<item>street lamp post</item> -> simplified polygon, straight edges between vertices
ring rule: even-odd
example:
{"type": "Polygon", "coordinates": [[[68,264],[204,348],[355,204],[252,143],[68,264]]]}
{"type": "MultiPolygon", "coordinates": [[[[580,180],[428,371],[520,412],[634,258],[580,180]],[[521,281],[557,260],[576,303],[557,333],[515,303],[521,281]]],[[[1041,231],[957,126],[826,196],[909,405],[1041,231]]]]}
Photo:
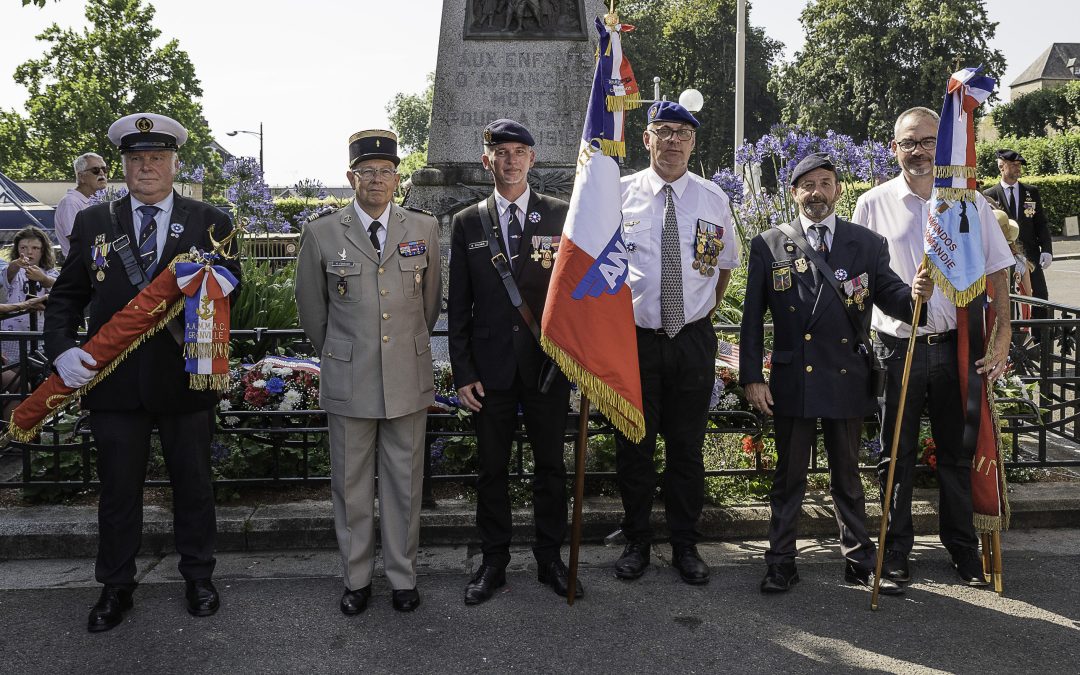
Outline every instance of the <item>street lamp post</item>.
{"type": "Polygon", "coordinates": [[[259,127],[259,131],[239,130],[234,130],[226,133],[227,136],[235,136],[240,133],[242,133],[257,136],[259,140],[259,162],[260,168],[265,174],[264,159],[263,136],[263,123],[260,122],[259,127]]]}

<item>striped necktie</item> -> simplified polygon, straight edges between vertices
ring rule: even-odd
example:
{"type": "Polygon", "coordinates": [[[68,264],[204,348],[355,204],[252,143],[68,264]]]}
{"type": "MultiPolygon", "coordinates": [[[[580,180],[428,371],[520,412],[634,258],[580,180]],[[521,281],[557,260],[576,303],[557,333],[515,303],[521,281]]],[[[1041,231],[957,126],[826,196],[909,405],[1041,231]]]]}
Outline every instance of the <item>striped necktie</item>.
{"type": "Polygon", "coordinates": [[[161,209],[151,205],[144,205],[137,208],[142,217],[139,234],[139,261],[143,270],[149,272],[153,267],[157,257],[157,233],[156,215],[161,209]]]}

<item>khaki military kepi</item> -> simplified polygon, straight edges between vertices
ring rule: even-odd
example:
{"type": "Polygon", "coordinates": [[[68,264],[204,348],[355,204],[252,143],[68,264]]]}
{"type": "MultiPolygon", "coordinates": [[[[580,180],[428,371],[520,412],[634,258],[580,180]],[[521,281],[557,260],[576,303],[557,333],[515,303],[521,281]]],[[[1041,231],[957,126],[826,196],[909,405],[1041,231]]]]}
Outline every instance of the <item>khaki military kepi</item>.
{"type": "Polygon", "coordinates": [[[349,138],[349,167],[354,168],[360,162],[368,160],[379,159],[389,160],[396,166],[401,162],[397,154],[397,136],[393,131],[374,129],[357,132],[349,138]]]}

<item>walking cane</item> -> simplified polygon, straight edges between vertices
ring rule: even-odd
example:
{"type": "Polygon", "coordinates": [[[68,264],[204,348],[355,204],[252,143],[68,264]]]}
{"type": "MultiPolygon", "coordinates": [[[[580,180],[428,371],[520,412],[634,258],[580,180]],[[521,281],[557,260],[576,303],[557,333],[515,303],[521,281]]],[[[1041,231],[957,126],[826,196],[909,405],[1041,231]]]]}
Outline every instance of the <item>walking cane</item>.
{"type": "Polygon", "coordinates": [[[921,295],[916,297],[911,325],[911,330],[905,358],[898,408],[895,420],[890,451],[890,459],[883,502],[875,571],[871,601],[871,610],[877,610],[880,581],[883,565],[886,533],[888,525],[899,439],[905,406],[911,365],[916,341],[916,332],[922,308],[923,300],[921,295]]]}
{"type": "Polygon", "coordinates": [[[574,501],[571,530],[571,541],[569,559],[569,571],[567,599],[568,605],[572,606],[574,602],[580,543],[581,541],[583,486],[585,470],[585,453],[587,446],[587,431],[589,411],[589,399],[582,394],[580,406],[578,433],[575,448],[576,461],[574,501]]]}

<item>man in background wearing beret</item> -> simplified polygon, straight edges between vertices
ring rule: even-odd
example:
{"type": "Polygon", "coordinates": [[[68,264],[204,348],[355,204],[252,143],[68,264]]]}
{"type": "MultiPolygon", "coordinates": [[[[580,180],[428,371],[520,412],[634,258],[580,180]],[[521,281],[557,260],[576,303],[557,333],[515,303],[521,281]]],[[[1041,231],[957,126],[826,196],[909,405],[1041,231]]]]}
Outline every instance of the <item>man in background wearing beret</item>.
{"type": "MultiPolygon", "coordinates": [[[[191,390],[180,341],[182,317],[170,329],[157,332],[116,365],[116,369],[82,397],[98,452],[97,467],[101,486],[99,500],[99,542],[95,576],[105,586],[87,621],[90,632],[106,631],[119,624],[132,603],[142,523],[142,498],[152,431],[156,426],[173,490],[174,533],[188,612],[196,616],[210,616],[219,608],[219,595],[213,584],[216,519],[210,467],[210,448],[218,392],[191,390]]],[[[44,344],[57,372],[69,387],[83,386],[97,374],[97,362],[76,344],[76,334],[89,304],[88,336],[92,336],[151,280],[167,268],[175,256],[196,247],[210,252],[212,239],[222,242],[232,230],[230,217],[219,209],[175,194],[172,184],[179,169],[177,150],[187,139],[187,131],[171,117],[139,112],[116,121],[109,129],[109,139],[120,148],[128,195],[118,201],[89,207],[76,215],[67,259],[51,292],[44,323],[44,344]]],[[[222,262],[239,281],[241,273],[237,259],[222,262]]],[[[235,242],[226,253],[236,254],[235,242]]]]}
{"type": "Polygon", "coordinates": [[[633,298],[646,434],[638,444],[619,434],[616,438],[616,474],[624,509],[622,531],[628,541],[614,571],[619,578],[630,580],[640,577],[649,565],[652,535],[649,519],[658,480],[654,463],[657,433],[664,435],[666,459],[662,485],[674,566],[687,584],[707,584],[710,571],[695,549],[700,536],[697,527],[704,501],[703,443],[715,372],[717,340],[710,317],[723,298],[732,268],[739,264],[739,252],[726,195],[713,183],[687,171],[699,122],[678,103],[662,101],[650,106],[643,141],[650,154],[650,167],[622,179],[623,240],[630,251],[628,280],[633,298]]]}
{"type": "MultiPolygon", "coordinates": [[[[765,554],[767,572],[759,587],[765,593],[785,592],[800,579],[796,570],[796,528],[806,488],[808,466],[817,444],[817,425],[820,418],[828,460],[832,497],[840,533],[840,549],[845,559],[845,581],[871,586],[877,557],[865,523],[865,499],[860,479],[858,457],[864,418],[876,411],[876,397],[870,394],[870,349],[868,336],[872,304],[900,319],[911,321],[914,293],[889,267],[888,244],[882,236],[835,216],[835,205],[842,191],[834,163],[822,152],[805,157],[792,172],[791,193],[800,214],[789,225],[791,233],[773,227],[752,239],[740,342],[740,381],[753,408],[773,417],[778,458],[770,498],[769,547],[765,554]],[[775,341],[769,382],[763,376],[765,310],[771,311],[775,341]],[[802,250],[809,246],[818,258],[802,250]],[[830,277],[841,287],[839,295],[830,277]]],[[[925,299],[934,289],[925,269],[912,282],[925,299]]],[[[900,594],[902,589],[886,578],[880,584],[881,594],[900,594]]]]}
{"type": "Polygon", "coordinates": [[[354,203],[305,225],[297,267],[295,293],[300,323],[321,360],[320,403],[328,418],[336,538],[343,560],[345,588],[339,607],[346,616],[363,612],[370,598],[375,548],[374,511],[376,461],[378,465],[378,496],[382,549],[386,577],[392,589],[392,604],[397,611],[412,611],[420,604],[415,567],[419,533],[427,407],[435,401],[430,337],[441,308],[441,264],[437,221],[430,214],[401,207],[392,202],[399,180],[396,135],[389,131],[367,130],[350,137],[348,179],[357,194],[354,203]]]}
{"type": "MultiPolygon", "coordinates": [[[[1033,296],[1048,300],[1048,289],[1043,271],[1049,268],[1053,260],[1052,239],[1038,189],[1019,181],[1026,161],[1019,153],[1009,149],[997,150],[997,164],[1002,181],[983,192],[986,196],[992,198],[1020,227],[1019,241],[1026,256],[1034,265],[1031,275],[1031,289],[1033,296]]],[[[1047,319],[1047,309],[1036,304],[1032,309],[1032,319],[1047,319]]],[[[1039,340],[1039,328],[1033,328],[1032,337],[1039,340]]]]}
{"type": "MultiPolygon", "coordinates": [[[[484,131],[483,167],[492,173],[495,189],[490,197],[457,213],[453,219],[449,279],[448,318],[450,356],[455,384],[462,404],[474,413],[479,469],[477,488],[477,523],[482,543],[483,561],[465,589],[465,604],[472,605],[486,601],[504,582],[512,531],[508,470],[520,406],[534,460],[532,487],[534,504],[535,540],[533,548],[539,579],[565,598],[568,591],[568,571],[559,554],[567,529],[567,486],[563,453],[570,383],[544,354],[537,339],[553,265],[568,207],[566,202],[531,191],[526,178],[536,159],[533,137],[523,125],[504,118],[489,124],[484,131]]],[[[582,596],[582,585],[576,584],[576,597],[582,596]]]]}

